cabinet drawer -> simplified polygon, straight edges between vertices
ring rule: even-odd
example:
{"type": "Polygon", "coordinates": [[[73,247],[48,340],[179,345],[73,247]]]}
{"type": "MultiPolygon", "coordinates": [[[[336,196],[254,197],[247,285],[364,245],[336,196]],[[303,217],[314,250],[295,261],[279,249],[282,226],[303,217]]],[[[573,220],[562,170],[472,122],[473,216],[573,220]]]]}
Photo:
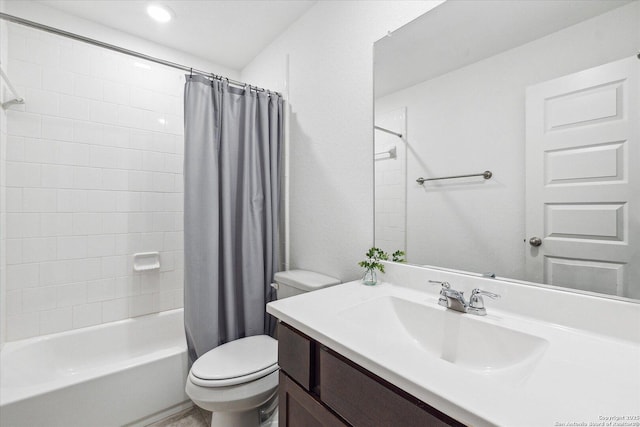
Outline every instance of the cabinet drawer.
{"type": "Polygon", "coordinates": [[[279,427],[348,427],[342,421],[327,408],[307,393],[297,384],[281,371],[279,375],[279,427]]]}
{"type": "Polygon", "coordinates": [[[278,327],[278,362],[281,369],[285,371],[289,377],[293,378],[297,382],[307,391],[311,391],[313,376],[313,356],[314,343],[309,339],[285,324],[279,322],[278,327]]]}
{"type": "Polygon", "coordinates": [[[344,359],[340,356],[323,348],[319,351],[320,363],[320,393],[321,401],[331,408],[349,423],[355,427],[388,426],[419,427],[430,426],[457,426],[461,424],[405,392],[344,359]]]}

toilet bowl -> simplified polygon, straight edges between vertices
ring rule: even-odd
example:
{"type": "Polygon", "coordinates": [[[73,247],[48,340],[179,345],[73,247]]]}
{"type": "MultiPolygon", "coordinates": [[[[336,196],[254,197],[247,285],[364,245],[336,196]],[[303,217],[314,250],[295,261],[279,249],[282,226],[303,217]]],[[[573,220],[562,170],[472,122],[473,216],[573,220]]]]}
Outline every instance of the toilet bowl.
{"type": "MultiPolygon", "coordinates": [[[[186,393],[197,406],[213,412],[211,427],[257,427],[272,411],[276,404],[278,380],[277,349],[277,341],[268,335],[257,335],[234,340],[210,350],[195,361],[189,373],[185,389],[186,393]]],[[[301,270],[292,270],[276,273],[273,286],[277,291],[277,298],[280,299],[338,284],[339,280],[332,277],[313,272],[301,270]]]]}
{"type": "Polygon", "coordinates": [[[277,341],[269,336],[259,335],[240,339],[227,343],[208,352],[198,359],[191,368],[186,385],[186,393],[197,406],[213,412],[212,426],[227,426],[231,427],[258,426],[260,422],[260,414],[258,409],[271,400],[276,394],[278,382],[277,341]]]}

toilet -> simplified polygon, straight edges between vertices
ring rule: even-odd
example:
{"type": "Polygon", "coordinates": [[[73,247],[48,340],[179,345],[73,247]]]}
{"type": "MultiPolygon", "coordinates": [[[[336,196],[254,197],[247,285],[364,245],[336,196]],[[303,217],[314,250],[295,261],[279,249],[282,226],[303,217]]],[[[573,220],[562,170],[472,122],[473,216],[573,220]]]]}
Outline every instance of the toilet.
{"type": "MultiPolygon", "coordinates": [[[[277,407],[278,366],[277,361],[277,341],[268,335],[258,335],[243,338],[223,344],[209,351],[195,361],[189,373],[185,389],[186,393],[196,405],[213,413],[211,427],[257,427],[263,423],[272,415],[277,407]]],[[[277,298],[281,299],[335,285],[341,283],[338,279],[314,272],[302,270],[292,270],[275,273],[273,285],[277,292],[277,298]]]]}

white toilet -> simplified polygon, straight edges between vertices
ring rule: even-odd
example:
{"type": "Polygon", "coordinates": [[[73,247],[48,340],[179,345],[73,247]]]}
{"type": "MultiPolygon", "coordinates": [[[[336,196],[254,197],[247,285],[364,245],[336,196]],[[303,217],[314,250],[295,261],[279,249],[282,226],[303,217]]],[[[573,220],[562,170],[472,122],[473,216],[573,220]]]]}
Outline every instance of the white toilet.
{"type": "MultiPolygon", "coordinates": [[[[256,427],[268,417],[276,407],[278,379],[277,350],[277,341],[266,335],[259,335],[239,339],[222,345],[211,350],[196,360],[189,373],[186,385],[186,393],[196,405],[202,408],[213,412],[211,427],[256,427]]],[[[280,299],[338,284],[338,279],[318,273],[301,270],[291,270],[275,273],[273,286],[277,291],[277,298],[280,299]]]]}

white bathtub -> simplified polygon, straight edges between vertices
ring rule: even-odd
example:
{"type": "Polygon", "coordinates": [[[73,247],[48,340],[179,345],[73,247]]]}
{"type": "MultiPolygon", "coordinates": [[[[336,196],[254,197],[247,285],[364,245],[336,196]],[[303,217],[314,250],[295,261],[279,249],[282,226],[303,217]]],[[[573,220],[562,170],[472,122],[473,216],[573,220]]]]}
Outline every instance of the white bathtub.
{"type": "Polygon", "coordinates": [[[6,343],[0,354],[0,423],[1,427],[24,426],[34,427],[75,426],[105,426],[142,425],[189,406],[190,402],[184,391],[188,371],[186,347],[183,324],[183,310],[179,309],[96,326],[14,342],[6,343]]]}

